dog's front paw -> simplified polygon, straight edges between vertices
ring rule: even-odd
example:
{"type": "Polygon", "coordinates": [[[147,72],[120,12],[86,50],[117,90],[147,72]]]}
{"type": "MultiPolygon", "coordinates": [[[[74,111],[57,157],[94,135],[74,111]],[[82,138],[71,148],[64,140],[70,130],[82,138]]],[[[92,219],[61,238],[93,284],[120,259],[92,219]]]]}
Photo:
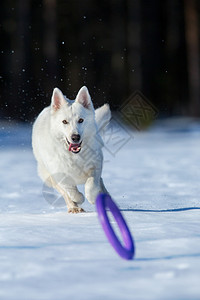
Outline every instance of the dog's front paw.
{"type": "Polygon", "coordinates": [[[98,194],[98,192],[94,191],[96,192],[92,191],[86,191],[85,194],[86,199],[87,199],[90,204],[95,204],[96,198],[96,197],[98,194]]]}
{"type": "Polygon", "coordinates": [[[79,207],[73,207],[68,209],[68,213],[73,213],[74,214],[81,213],[85,212],[84,209],[83,209],[79,207]]]}

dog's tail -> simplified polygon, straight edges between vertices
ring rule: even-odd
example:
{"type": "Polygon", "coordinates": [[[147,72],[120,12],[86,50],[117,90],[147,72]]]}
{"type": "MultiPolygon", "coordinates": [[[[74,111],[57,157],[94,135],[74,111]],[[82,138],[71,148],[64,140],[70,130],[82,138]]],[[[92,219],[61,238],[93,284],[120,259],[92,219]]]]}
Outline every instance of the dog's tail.
{"type": "Polygon", "coordinates": [[[98,129],[101,130],[108,124],[111,118],[111,113],[110,108],[108,104],[105,104],[99,108],[95,110],[95,118],[97,125],[98,129]]]}

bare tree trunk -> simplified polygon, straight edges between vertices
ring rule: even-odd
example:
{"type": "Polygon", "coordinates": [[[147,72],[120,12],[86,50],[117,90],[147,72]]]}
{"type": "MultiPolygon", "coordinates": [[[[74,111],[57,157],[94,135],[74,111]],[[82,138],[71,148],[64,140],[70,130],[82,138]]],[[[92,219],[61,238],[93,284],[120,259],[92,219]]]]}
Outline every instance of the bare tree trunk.
{"type": "Polygon", "coordinates": [[[185,19],[186,35],[187,57],[188,68],[189,84],[189,92],[190,98],[189,109],[189,113],[193,116],[200,116],[200,69],[199,62],[200,64],[199,57],[199,41],[198,18],[197,5],[196,0],[185,0],[185,19]]]}

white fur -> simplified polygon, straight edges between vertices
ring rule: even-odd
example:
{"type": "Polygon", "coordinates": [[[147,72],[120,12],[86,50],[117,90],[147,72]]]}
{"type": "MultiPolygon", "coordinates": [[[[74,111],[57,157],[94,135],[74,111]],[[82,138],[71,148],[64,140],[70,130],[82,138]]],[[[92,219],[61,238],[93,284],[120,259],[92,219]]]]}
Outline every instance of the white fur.
{"type": "Polygon", "coordinates": [[[72,101],[66,98],[58,88],[54,89],[50,106],[45,108],[39,115],[33,126],[32,141],[33,151],[38,164],[38,173],[42,180],[49,186],[56,188],[63,196],[66,202],[68,208],[68,212],[77,212],[84,211],[78,205],[84,201],[84,197],[77,189],[77,184],[85,184],[85,196],[90,203],[94,203],[98,193],[103,192],[107,192],[105,188],[101,177],[103,156],[102,149],[103,144],[99,132],[109,121],[111,116],[110,110],[108,105],[104,105],[95,111],[87,87],[82,87],[78,93],[76,99],[72,101]],[[69,150],[69,146],[67,140],[72,143],[72,134],[79,134],[82,142],[80,153],[73,153],[69,150]],[[80,118],[84,120],[82,123],[77,122],[80,118]],[[67,124],[63,124],[63,120],[67,120],[67,124]]]}

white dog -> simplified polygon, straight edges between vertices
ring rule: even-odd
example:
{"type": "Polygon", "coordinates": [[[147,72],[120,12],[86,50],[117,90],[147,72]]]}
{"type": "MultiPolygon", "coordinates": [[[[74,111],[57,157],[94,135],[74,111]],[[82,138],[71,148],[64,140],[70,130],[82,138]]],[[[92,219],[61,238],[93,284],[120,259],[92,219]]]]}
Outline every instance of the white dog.
{"type": "Polygon", "coordinates": [[[85,211],[79,206],[84,200],[84,195],[77,190],[77,185],[81,184],[85,184],[85,196],[90,203],[94,204],[97,194],[101,192],[107,192],[104,185],[101,177],[103,157],[102,152],[103,143],[99,133],[102,128],[108,124],[111,116],[109,105],[106,104],[96,110],[95,111],[87,88],[84,85],[79,91],[74,101],[67,99],[58,88],[54,89],[52,97],[51,105],[47,107],[40,113],[33,126],[32,141],[33,151],[38,164],[38,173],[42,180],[48,185],[56,189],[64,198],[69,212],[74,213],[85,211]]]}

